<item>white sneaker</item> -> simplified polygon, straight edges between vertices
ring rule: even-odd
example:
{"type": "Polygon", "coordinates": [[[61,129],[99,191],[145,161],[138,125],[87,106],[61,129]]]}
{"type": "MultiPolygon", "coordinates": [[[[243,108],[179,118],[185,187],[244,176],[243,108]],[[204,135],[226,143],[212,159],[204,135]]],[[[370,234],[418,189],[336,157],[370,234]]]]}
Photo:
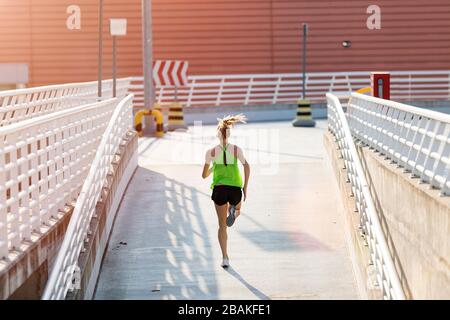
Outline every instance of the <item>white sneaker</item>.
{"type": "Polygon", "coordinates": [[[223,258],[223,260],[221,266],[224,268],[228,268],[230,264],[229,263],[229,259],[227,258],[223,258]]]}

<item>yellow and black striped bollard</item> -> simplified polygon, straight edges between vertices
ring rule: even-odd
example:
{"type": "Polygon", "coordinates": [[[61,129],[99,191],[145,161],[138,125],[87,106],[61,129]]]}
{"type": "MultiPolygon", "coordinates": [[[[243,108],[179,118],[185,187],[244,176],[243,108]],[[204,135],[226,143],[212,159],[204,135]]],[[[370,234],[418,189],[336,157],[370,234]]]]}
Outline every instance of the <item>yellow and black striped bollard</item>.
{"type": "Polygon", "coordinates": [[[169,131],[173,131],[179,129],[187,129],[187,127],[184,121],[183,109],[181,104],[176,102],[175,102],[170,105],[169,109],[168,120],[168,129],[169,131]]]}
{"type": "Polygon", "coordinates": [[[311,105],[309,101],[307,100],[298,100],[297,105],[297,110],[296,117],[292,122],[293,126],[296,127],[313,127],[317,124],[316,123],[312,118],[311,105]]]}

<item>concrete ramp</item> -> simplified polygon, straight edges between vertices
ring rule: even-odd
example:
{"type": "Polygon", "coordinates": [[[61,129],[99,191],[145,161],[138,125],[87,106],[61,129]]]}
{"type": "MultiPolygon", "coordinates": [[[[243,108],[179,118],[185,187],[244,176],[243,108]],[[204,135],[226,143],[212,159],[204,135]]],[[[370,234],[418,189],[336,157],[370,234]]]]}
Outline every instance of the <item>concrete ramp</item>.
{"type": "Polygon", "coordinates": [[[95,295],[95,299],[358,299],[358,294],[344,235],[343,208],[335,179],[328,164],[322,142],[326,121],[319,121],[317,128],[293,128],[289,122],[261,123],[238,126],[232,133],[234,142],[242,146],[252,168],[252,172],[247,201],[243,204],[242,215],[228,231],[231,268],[227,271],[220,267],[221,255],[217,237],[217,217],[211,199],[210,180],[202,180],[201,174],[204,151],[215,144],[215,126],[191,127],[188,132],[169,133],[162,139],[142,138],[139,147],[139,166],[123,199],[104,259],[95,295]]]}

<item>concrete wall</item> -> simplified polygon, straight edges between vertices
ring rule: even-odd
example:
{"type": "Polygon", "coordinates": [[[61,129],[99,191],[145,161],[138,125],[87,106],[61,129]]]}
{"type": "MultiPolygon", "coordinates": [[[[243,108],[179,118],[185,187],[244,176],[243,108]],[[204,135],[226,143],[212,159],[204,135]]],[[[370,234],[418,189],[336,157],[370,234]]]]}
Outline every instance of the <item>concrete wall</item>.
{"type": "MultiPolygon", "coordinates": [[[[413,179],[401,169],[382,156],[366,147],[357,147],[359,152],[371,191],[390,250],[406,296],[410,299],[450,299],[450,197],[441,197],[438,190],[430,189],[428,184],[419,184],[418,179],[413,179]]],[[[373,287],[373,276],[374,270],[367,264],[368,258],[366,254],[367,248],[363,247],[359,236],[357,216],[354,211],[354,202],[350,194],[349,185],[346,181],[346,172],[342,169],[343,163],[339,156],[339,151],[333,137],[330,133],[325,133],[324,142],[337,178],[344,201],[348,209],[347,220],[350,234],[349,241],[355,257],[355,270],[370,298],[377,298],[376,292],[373,287]]]]}
{"type": "Polygon", "coordinates": [[[395,259],[395,264],[402,281],[403,287],[407,297],[414,299],[450,299],[450,197],[441,197],[438,190],[430,189],[429,184],[420,184],[419,179],[413,178],[388,160],[366,147],[358,147],[374,201],[381,218],[382,226],[387,237],[390,248],[395,259]]]}
{"type": "Polygon", "coordinates": [[[20,251],[10,253],[8,259],[0,260],[0,299],[39,299],[44,289],[45,284],[47,280],[49,267],[53,264],[54,260],[62,241],[73,210],[73,206],[67,206],[65,211],[61,212],[58,220],[51,219],[51,225],[46,232],[38,236],[33,236],[33,243],[25,243],[21,246],[20,251]]]}
{"type": "MultiPolygon", "coordinates": [[[[280,104],[278,105],[264,105],[242,106],[224,106],[216,107],[212,106],[188,107],[184,108],[184,117],[187,125],[193,125],[195,121],[202,121],[203,124],[213,124],[217,123],[217,118],[232,114],[243,113],[246,115],[250,122],[265,121],[282,121],[294,119],[296,115],[297,105],[293,104],[284,105],[280,104]]],[[[405,102],[408,104],[436,111],[450,114],[450,101],[435,101],[431,102],[425,101],[416,101],[414,102],[405,102]]],[[[313,103],[311,107],[313,119],[325,119],[327,116],[327,106],[323,103],[313,103]]],[[[165,123],[167,123],[168,107],[166,106],[162,108],[165,116],[165,123]]],[[[342,99],[343,103],[347,101],[342,99]]]]}
{"type": "MultiPolygon", "coordinates": [[[[235,106],[211,107],[193,107],[185,108],[185,120],[187,125],[193,125],[195,121],[202,121],[203,124],[217,124],[217,118],[232,114],[243,113],[247,116],[249,122],[266,121],[277,121],[292,120],[296,117],[297,105],[257,105],[255,106],[241,106],[233,107],[235,106]]],[[[326,118],[326,106],[322,104],[314,104],[312,107],[312,114],[314,118],[326,118]]]]}
{"type": "MultiPolygon", "coordinates": [[[[40,299],[47,280],[62,241],[73,211],[73,206],[68,206],[65,211],[60,213],[59,219],[52,220],[52,224],[42,235],[34,235],[31,243],[24,243],[19,251],[10,253],[8,260],[0,260],[0,299],[40,299]]],[[[96,282],[98,271],[116,211],[129,180],[137,165],[137,137],[135,133],[130,133],[120,148],[113,163],[113,174],[109,176],[107,184],[103,189],[102,199],[97,205],[97,218],[92,221],[91,229],[93,233],[86,251],[80,258],[79,263],[81,270],[81,290],[74,292],[76,298],[92,295],[96,282]]]]}
{"type": "MultiPolygon", "coordinates": [[[[297,105],[293,104],[283,105],[279,105],[264,105],[242,106],[223,106],[217,107],[213,106],[203,107],[186,107],[183,109],[184,119],[187,125],[193,125],[195,121],[200,121],[204,124],[217,124],[217,118],[232,114],[244,113],[250,121],[248,122],[272,121],[279,121],[292,120],[296,117],[297,105]]],[[[322,119],[326,118],[326,104],[312,104],[312,116],[316,119],[322,119]]],[[[168,116],[168,106],[163,106],[164,123],[167,124],[168,116]]],[[[134,108],[135,113],[141,108],[134,108]]]]}

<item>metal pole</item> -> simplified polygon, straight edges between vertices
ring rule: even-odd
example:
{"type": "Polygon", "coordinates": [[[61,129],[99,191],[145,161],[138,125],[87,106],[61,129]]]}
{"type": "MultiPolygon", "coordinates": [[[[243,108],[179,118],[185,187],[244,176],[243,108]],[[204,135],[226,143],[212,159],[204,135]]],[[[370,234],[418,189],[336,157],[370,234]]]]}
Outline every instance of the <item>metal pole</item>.
{"type": "Polygon", "coordinates": [[[151,0],[142,0],[142,18],[143,40],[143,65],[144,87],[144,104],[145,108],[151,109],[154,101],[153,75],[152,70],[153,55],[152,52],[152,15],[151,0]]]}
{"type": "Polygon", "coordinates": [[[113,85],[113,97],[116,97],[116,36],[113,36],[112,39],[113,51],[113,55],[112,59],[113,59],[112,63],[112,67],[113,85]]]}
{"type": "Polygon", "coordinates": [[[306,98],[306,64],[307,44],[307,40],[308,26],[305,22],[303,25],[303,55],[302,59],[303,69],[302,88],[302,99],[305,100],[306,98]]]}
{"type": "Polygon", "coordinates": [[[102,39],[103,31],[103,0],[99,0],[99,19],[98,40],[98,97],[101,98],[102,96],[102,65],[103,43],[102,39]]]}

